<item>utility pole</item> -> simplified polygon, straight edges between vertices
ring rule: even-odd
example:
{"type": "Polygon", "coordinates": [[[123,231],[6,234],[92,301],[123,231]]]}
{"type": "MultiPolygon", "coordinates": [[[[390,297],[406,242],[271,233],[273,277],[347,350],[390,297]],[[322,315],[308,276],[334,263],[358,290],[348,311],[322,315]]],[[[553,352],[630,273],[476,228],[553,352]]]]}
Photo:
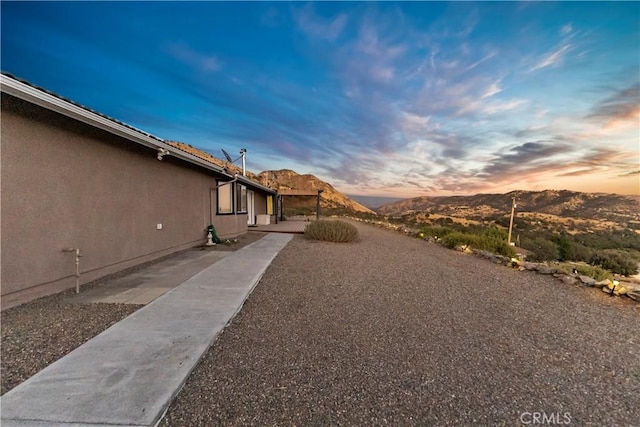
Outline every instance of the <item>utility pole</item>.
{"type": "Polygon", "coordinates": [[[510,220],[509,228],[508,233],[508,244],[512,246],[511,239],[514,216],[516,205],[516,197],[512,197],[512,204],[510,220]]]}

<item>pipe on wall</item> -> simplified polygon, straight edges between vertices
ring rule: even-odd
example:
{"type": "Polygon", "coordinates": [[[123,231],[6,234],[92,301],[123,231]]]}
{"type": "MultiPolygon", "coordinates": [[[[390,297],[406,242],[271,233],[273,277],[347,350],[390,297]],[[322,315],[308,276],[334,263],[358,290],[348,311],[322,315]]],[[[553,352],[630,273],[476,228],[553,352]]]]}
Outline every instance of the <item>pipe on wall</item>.
{"type": "Polygon", "coordinates": [[[66,252],[75,252],[75,285],[76,293],[79,293],[79,289],[80,285],[79,286],[80,276],[79,268],[80,262],[80,257],[82,256],[80,253],[80,249],[78,248],[66,248],[61,251],[66,252]]]}

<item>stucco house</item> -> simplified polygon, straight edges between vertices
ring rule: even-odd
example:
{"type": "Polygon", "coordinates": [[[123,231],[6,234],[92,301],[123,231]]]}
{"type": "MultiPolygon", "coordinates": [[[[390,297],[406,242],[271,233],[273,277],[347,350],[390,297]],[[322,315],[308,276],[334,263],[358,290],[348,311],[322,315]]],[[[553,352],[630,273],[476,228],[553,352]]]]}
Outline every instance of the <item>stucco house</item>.
{"type": "Polygon", "coordinates": [[[205,229],[213,223],[220,238],[230,238],[244,233],[257,216],[274,213],[275,191],[245,177],[170,145],[161,139],[8,75],[0,77],[1,99],[1,140],[0,159],[1,175],[0,226],[1,238],[1,306],[5,308],[76,285],[75,266],[75,250],[79,249],[81,256],[80,283],[84,284],[106,275],[185,249],[203,244],[206,240],[205,229]]]}

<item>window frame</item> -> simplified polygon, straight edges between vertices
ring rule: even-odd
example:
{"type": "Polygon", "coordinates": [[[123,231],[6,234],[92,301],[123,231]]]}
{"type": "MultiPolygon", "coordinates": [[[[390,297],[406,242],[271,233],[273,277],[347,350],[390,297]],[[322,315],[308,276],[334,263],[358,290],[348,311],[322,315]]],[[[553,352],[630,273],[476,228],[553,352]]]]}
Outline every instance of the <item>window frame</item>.
{"type": "Polygon", "coordinates": [[[232,182],[226,181],[218,181],[216,191],[216,211],[217,215],[231,215],[235,214],[234,207],[234,186],[232,182]],[[221,202],[223,199],[223,195],[224,196],[227,202],[224,206],[221,202]],[[223,194],[222,189],[226,192],[228,188],[228,194],[227,194],[223,194]],[[228,205],[228,209],[222,210],[223,205],[225,208],[228,205]]]}
{"type": "Polygon", "coordinates": [[[236,213],[240,214],[244,214],[248,213],[248,199],[247,186],[238,182],[235,187],[236,187],[236,213]]]}

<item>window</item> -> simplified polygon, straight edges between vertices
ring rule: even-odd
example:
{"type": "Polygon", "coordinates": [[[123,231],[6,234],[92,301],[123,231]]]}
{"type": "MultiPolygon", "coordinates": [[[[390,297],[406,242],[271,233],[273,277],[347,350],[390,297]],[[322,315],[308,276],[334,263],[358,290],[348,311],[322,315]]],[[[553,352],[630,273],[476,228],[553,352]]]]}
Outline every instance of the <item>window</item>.
{"type": "Polygon", "coordinates": [[[218,214],[233,214],[233,188],[232,184],[228,183],[219,186],[217,192],[218,214]]]}
{"type": "Polygon", "coordinates": [[[240,213],[246,213],[247,211],[247,187],[241,184],[237,184],[237,212],[240,213]]]}
{"type": "Polygon", "coordinates": [[[273,215],[273,196],[271,195],[267,195],[267,204],[266,209],[267,215],[273,215]]]}

